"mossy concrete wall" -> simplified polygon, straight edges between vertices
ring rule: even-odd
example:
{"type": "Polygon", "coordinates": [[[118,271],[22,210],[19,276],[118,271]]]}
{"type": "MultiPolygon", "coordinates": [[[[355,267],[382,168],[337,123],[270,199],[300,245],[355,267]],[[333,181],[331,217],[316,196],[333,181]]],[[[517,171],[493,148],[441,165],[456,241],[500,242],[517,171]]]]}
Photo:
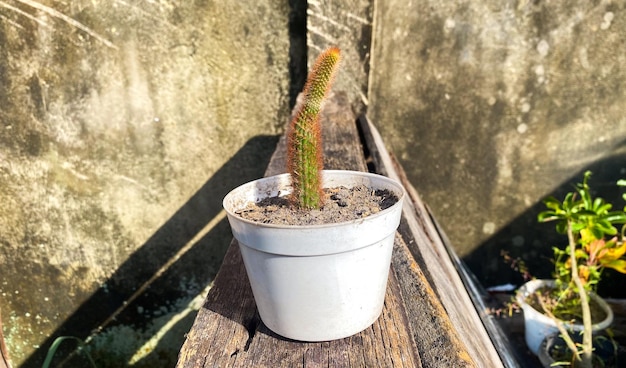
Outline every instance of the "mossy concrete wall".
{"type": "MultiPolygon", "coordinates": [[[[11,355],[18,366],[38,348],[91,297],[108,292],[88,313],[104,320],[136,290],[173,259],[185,246],[196,251],[168,286],[182,297],[205,288],[214,274],[231,236],[221,211],[221,197],[234,186],[262,175],[289,112],[289,26],[291,9],[288,2],[276,1],[235,2],[105,1],[0,1],[0,281],[2,317],[11,355]]],[[[135,307],[135,313],[150,313],[173,302],[154,297],[154,304],[135,307]]]]}

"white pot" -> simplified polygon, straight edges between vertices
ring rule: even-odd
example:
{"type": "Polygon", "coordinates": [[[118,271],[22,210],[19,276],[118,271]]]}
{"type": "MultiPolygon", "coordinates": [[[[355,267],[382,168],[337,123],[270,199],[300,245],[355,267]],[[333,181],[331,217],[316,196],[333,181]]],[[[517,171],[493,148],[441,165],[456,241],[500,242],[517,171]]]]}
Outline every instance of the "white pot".
{"type": "MultiPolygon", "coordinates": [[[[525,327],[525,337],[526,343],[530,351],[537,355],[539,350],[540,345],[545,338],[559,331],[553,319],[538,311],[524,301],[543,286],[551,287],[555,287],[555,280],[531,280],[518,289],[516,300],[523,310],[525,327]]],[[[594,332],[606,329],[613,322],[613,312],[609,305],[601,298],[595,294],[590,295],[607,314],[605,319],[599,323],[593,325],[592,328],[594,332]]],[[[584,330],[583,324],[577,324],[563,323],[568,330],[579,332],[584,330]]]]}
{"type": "Polygon", "coordinates": [[[261,319],[274,332],[285,337],[302,341],[325,341],[351,336],[369,327],[382,312],[395,233],[400,221],[403,200],[405,191],[399,183],[383,176],[361,172],[328,170],[323,172],[323,186],[328,188],[340,186],[351,187],[362,184],[374,189],[388,189],[398,196],[399,201],[391,207],[362,219],[335,224],[303,226],[289,226],[257,223],[240,218],[234,213],[250,202],[255,202],[267,197],[289,194],[291,190],[289,174],[284,174],[253,181],[236,188],[225,197],[223,202],[234,237],[238,240],[245,266],[261,319]]]}

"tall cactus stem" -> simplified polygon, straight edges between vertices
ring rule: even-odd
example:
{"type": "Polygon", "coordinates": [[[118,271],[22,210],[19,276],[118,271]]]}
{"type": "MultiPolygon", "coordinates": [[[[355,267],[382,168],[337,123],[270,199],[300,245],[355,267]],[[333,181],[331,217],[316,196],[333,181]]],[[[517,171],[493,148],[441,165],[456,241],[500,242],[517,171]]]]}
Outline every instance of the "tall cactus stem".
{"type": "Polygon", "coordinates": [[[304,99],[297,113],[291,122],[287,145],[288,151],[287,170],[291,174],[293,190],[293,201],[299,207],[305,209],[319,209],[323,203],[322,181],[321,177],[323,166],[322,142],[320,122],[320,113],[322,104],[330,89],[340,60],[340,50],[335,47],[331,47],[319,55],[308,76],[303,93],[304,99]]]}

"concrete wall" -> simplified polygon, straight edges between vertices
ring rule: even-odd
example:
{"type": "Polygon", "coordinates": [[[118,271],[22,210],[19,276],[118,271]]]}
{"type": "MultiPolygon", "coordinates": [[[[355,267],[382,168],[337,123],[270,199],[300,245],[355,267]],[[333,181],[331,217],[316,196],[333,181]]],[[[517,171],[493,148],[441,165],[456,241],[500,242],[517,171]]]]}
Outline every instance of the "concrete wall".
{"type": "Polygon", "coordinates": [[[626,175],[626,127],[625,10],[622,1],[575,2],[392,0],[308,1],[218,1],[175,2],[165,1],[52,1],[0,0],[0,306],[10,351],[16,364],[37,367],[55,335],[89,336],[93,327],[107,326],[89,343],[102,368],[132,359],[139,366],[170,366],[199,301],[219,266],[230,236],[219,201],[235,185],[261,176],[306,73],[306,62],[327,46],[337,44],[344,49],[343,70],[334,88],[347,91],[356,111],[367,111],[461,254],[485,283],[500,282],[507,266],[500,260],[500,249],[507,249],[528,259],[532,265],[545,264],[547,228],[537,228],[534,218],[543,195],[560,191],[585,168],[592,168],[600,190],[605,194],[617,177],[626,175]]]}
{"type": "Polygon", "coordinates": [[[365,113],[369,102],[367,97],[369,79],[374,6],[374,0],[348,0],[339,2],[327,0],[320,1],[310,1],[307,13],[307,30],[308,64],[311,65],[320,52],[333,45],[341,47],[342,57],[341,69],[333,85],[333,89],[345,91],[357,114],[365,113]]]}
{"type": "Polygon", "coordinates": [[[489,284],[503,282],[501,274],[507,267],[500,256],[501,249],[524,256],[538,275],[549,276],[549,261],[541,256],[551,256],[550,246],[564,244],[565,238],[546,240],[554,226],[540,227],[536,225],[537,202],[559,188],[571,189],[565,182],[582,179],[581,171],[590,167],[595,173],[592,183],[605,194],[620,176],[626,176],[626,87],[626,10],[622,1],[465,1],[393,0],[377,1],[368,113],[407,171],[411,180],[440,221],[458,253],[465,258],[482,280],[489,284]]]}
{"type": "MultiPolygon", "coordinates": [[[[108,1],[0,1],[0,255],[0,288],[2,316],[11,354],[17,367],[37,350],[40,358],[28,360],[27,366],[41,366],[41,352],[55,331],[85,337],[91,329],[104,321],[148,280],[154,285],[144,293],[152,296],[129,308],[134,316],[150,318],[168,314],[179,298],[187,302],[208,285],[231,237],[221,209],[221,198],[232,187],[262,175],[289,112],[290,3],[279,1],[232,2],[108,1]],[[190,253],[169,264],[181,249],[190,253]],[[178,274],[169,276],[168,269],[176,269],[178,274]],[[160,270],[161,278],[150,280],[160,270]]],[[[146,362],[144,366],[167,366],[171,363],[146,362]]],[[[132,350],[133,341],[117,342],[132,350]]]]}

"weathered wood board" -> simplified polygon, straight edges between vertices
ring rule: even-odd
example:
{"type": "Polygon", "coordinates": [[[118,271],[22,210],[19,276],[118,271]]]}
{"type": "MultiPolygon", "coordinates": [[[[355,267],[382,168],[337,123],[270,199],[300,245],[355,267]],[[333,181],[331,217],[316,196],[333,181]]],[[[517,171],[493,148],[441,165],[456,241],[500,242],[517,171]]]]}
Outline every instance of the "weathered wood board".
{"type": "MultiPolygon", "coordinates": [[[[459,286],[451,275],[453,269],[434,271],[428,268],[448,267],[439,259],[425,261],[415,243],[422,242],[424,247],[432,247],[439,234],[424,223],[429,217],[423,206],[415,206],[414,196],[408,200],[410,205],[404,209],[403,222],[395,238],[394,251],[383,313],[373,325],[364,331],[349,338],[319,343],[306,343],[289,340],[276,335],[264,326],[258,315],[236,240],[232,243],[211,289],[181,350],[177,367],[304,367],[308,366],[357,367],[496,367],[502,366],[490,340],[473,329],[482,327],[473,324],[476,311],[462,296],[465,289],[455,290],[459,286]],[[443,300],[451,300],[460,304],[453,308],[443,300]],[[465,313],[470,316],[471,322],[460,321],[465,313]],[[435,284],[433,278],[446,278],[435,284]],[[468,345],[468,340],[481,340],[468,345]],[[444,298],[441,294],[452,294],[444,298]]],[[[359,131],[347,97],[337,93],[325,107],[322,121],[325,155],[325,169],[338,169],[367,170],[366,159],[370,158],[374,164],[381,164],[380,155],[389,157],[385,150],[362,145],[362,136],[372,135],[372,131],[359,131]]],[[[283,172],[286,152],[283,136],[265,174],[271,175],[283,172]]],[[[437,255],[443,259],[447,257],[446,253],[437,255]]]]}

